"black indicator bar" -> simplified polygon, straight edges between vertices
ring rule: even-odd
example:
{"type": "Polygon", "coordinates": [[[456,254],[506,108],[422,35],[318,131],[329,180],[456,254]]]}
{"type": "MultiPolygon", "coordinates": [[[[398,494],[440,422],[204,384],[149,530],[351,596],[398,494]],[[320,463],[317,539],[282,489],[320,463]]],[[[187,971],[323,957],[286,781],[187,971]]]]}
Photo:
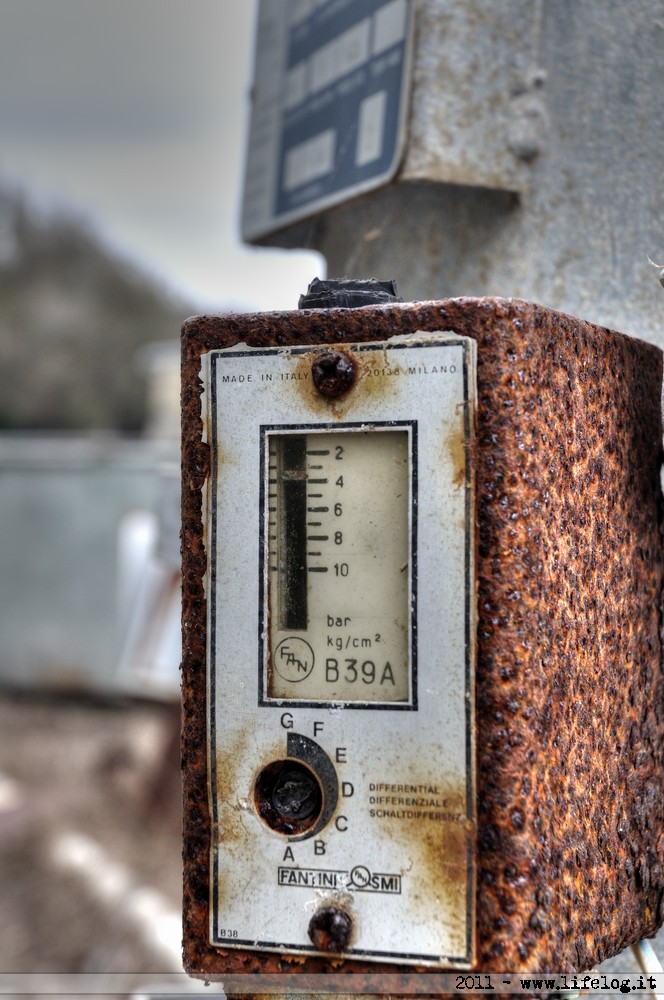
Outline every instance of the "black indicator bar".
{"type": "Polygon", "coordinates": [[[281,498],[280,511],[282,548],[280,561],[281,569],[280,592],[280,629],[285,630],[306,630],[308,626],[307,587],[307,529],[306,522],[307,510],[306,437],[285,436],[279,438],[280,464],[279,474],[281,498]]]}

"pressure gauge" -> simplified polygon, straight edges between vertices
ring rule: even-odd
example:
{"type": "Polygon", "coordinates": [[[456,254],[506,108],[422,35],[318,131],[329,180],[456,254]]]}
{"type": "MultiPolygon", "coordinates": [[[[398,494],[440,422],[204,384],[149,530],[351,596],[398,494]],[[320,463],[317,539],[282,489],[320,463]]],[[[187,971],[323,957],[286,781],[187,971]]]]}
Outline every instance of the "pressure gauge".
{"type": "Polygon", "coordinates": [[[206,504],[208,639],[208,749],[213,841],[211,857],[210,942],[218,947],[346,957],[438,967],[470,967],[473,961],[474,829],[473,751],[474,559],[472,440],[475,406],[474,341],[443,332],[334,348],[349,378],[340,392],[327,396],[316,373],[325,362],[326,348],[252,349],[240,346],[203,355],[204,424],[212,458],[206,504]]]}
{"type": "Polygon", "coordinates": [[[410,704],[412,696],[411,546],[410,542],[412,445],[413,425],[376,424],[355,426],[352,422],[336,432],[303,427],[294,431],[266,430],[266,456],[269,472],[265,531],[269,540],[262,550],[268,562],[267,641],[265,649],[265,697],[328,704],[352,702],[410,704]]]}

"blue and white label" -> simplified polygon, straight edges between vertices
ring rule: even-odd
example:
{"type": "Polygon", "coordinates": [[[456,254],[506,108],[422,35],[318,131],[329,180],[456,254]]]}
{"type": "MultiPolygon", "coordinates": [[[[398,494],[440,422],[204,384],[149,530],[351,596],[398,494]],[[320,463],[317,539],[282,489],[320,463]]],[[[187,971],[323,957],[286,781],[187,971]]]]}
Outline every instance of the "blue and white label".
{"type": "Polygon", "coordinates": [[[261,0],[257,30],[254,96],[245,181],[242,227],[244,239],[257,239],[288,224],[390,180],[398,168],[404,137],[412,27],[412,0],[261,0]]]}

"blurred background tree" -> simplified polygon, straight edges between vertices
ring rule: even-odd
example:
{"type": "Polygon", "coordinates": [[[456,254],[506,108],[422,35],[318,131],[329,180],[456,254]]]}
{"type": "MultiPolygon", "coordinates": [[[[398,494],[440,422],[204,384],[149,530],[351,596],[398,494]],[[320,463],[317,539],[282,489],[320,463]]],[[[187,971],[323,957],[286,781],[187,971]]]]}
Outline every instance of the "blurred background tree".
{"type": "Polygon", "coordinates": [[[80,431],[106,429],[129,433],[141,431],[146,418],[145,383],[135,356],[143,344],[177,338],[183,318],[196,310],[105,246],[89,224],[69,213],[38,213],[18,192],[0,189],[0,430],[80,431]]]}

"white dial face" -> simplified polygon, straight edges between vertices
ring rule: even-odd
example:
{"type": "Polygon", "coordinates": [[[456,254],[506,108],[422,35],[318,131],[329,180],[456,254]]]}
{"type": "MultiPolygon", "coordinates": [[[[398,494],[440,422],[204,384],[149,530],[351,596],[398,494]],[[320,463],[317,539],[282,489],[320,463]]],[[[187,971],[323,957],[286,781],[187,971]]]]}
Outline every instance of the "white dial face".
{"type": "Polygon", "coordinates": [[[412,481],[411,426],[399,429],[377,425],[365,430],[351,427],[321,433],[305,427],[285,433],[267,433],[266,556],[268,564],[266,670],[266,697],[319,703],[338,702],[391,702],[408,704],[411,697],[411,485],[412,481]]]}

